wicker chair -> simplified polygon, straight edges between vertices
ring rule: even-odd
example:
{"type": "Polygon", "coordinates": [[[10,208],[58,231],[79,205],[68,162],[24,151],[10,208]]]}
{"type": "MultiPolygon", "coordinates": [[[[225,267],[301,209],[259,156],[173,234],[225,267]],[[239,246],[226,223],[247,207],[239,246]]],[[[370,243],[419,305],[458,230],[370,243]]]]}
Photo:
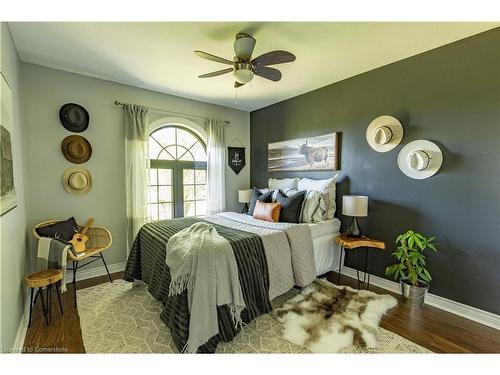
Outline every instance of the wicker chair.
{"type": "MultiPolygon", "coordinates": [[[[88,240],[86,244],[86,251],[82,253],[76,258],[71,251],[68,254],[67,260],[72,262],[72,268],[66,269],[73,272],[73,277],[74,303],[77,307],[76,290],[76,275],[78,270],[100,259],[102,260],[111,284],[113,282],[103,255],[102,252],[107,249],[112,245],[112,236],[109,230],[103,227],[90,227],[87,232],[88,240]],[[92,258],[92,259],[85,263],[79,265],[79,262],[92,258]]],[[[37,227],[38,228],[53,224],[62,220],[48,220],[50,221],[45,221],[36,225],[33,230],[33,234],[38,240],[40,237],[36,231],[37,227]]],[[[84,225],[77,224],[80,232],[83,229],[84,225]]]]}

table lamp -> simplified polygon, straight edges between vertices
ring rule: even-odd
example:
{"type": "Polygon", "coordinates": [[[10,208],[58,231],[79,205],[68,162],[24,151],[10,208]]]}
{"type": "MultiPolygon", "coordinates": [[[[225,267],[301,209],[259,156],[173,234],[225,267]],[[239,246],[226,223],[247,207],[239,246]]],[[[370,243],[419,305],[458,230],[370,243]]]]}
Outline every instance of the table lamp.
{"type": "Polygon", "coordinates": [[[368,212],[368,196],[352,195],[344,195],[343,197],[342,214],[346,216],[352,216],[353,218],[349,227],[346,233],[348,236],[355,237],[361,237],[362,234],[357,222],[357,217],[366,217],[368,212]]]}
{"type": "Polygon", "coordinates": [[[238,193],[238,199],[239,203],[244,203],[244,207],[243,208],[242,213],[248,213],[249,208],[248,204],[251,200],[252,193],[252,189],[246,189],[244,190],[239,190],[238,193]]]}

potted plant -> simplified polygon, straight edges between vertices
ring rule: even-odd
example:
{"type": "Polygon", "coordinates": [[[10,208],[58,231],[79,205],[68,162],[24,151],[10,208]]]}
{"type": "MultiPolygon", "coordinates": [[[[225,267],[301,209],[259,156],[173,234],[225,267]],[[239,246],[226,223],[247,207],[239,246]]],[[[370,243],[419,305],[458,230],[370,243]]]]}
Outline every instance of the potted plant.
{"type": "Polygon", "coordinates": [[[386,268],[386,275],[391,276],[396,280],[400,280],[404,300],[413,306],[423,306],[426,293],[429,287],[429,284],[432,279],[430,273],[425,267],[426,264],[425,259],[424,250],[428,248],[435,252],[437,251],[436,245],[433,241],[435,237],[426,238],[422,234],[409,230],[407,232],[398,236],[396,240],[397,248],[392,254],[399,262],[386,268]]]}

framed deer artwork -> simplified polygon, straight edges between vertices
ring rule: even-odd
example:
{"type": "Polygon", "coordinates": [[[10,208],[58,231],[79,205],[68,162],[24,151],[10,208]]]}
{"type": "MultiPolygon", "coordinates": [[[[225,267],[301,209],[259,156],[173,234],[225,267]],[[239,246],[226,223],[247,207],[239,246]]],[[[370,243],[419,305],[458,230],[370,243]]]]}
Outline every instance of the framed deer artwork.
{"type": "Polygon", "coordinates": [[[268,144],[268,172],[281,171],[307,171],[336,170],[339,168],[338,161],[339,157],[338,152],[338,133],[334,132],[329,134],[319,136],[282,141],[268,144]]]}

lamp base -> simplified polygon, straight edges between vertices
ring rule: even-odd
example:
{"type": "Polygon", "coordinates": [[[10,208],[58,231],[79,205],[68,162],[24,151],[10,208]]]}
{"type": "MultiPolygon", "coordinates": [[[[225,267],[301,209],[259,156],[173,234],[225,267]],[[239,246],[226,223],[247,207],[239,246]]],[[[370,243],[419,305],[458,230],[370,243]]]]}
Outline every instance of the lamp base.
{"type": "Polygon", "coordinates": [[[247,203],[245,203],[242,211],[243,214],[247,214],[249,210],[249,207],[247,203]]]}
{"type": "Polygon", "coordinates": [[[362,233],[357,222],[356,216],[355,218],[354,216],[349,227],[347,230],[346,235],[349,235],[347,236],[358,238],[362,236],[362,233]]]}

